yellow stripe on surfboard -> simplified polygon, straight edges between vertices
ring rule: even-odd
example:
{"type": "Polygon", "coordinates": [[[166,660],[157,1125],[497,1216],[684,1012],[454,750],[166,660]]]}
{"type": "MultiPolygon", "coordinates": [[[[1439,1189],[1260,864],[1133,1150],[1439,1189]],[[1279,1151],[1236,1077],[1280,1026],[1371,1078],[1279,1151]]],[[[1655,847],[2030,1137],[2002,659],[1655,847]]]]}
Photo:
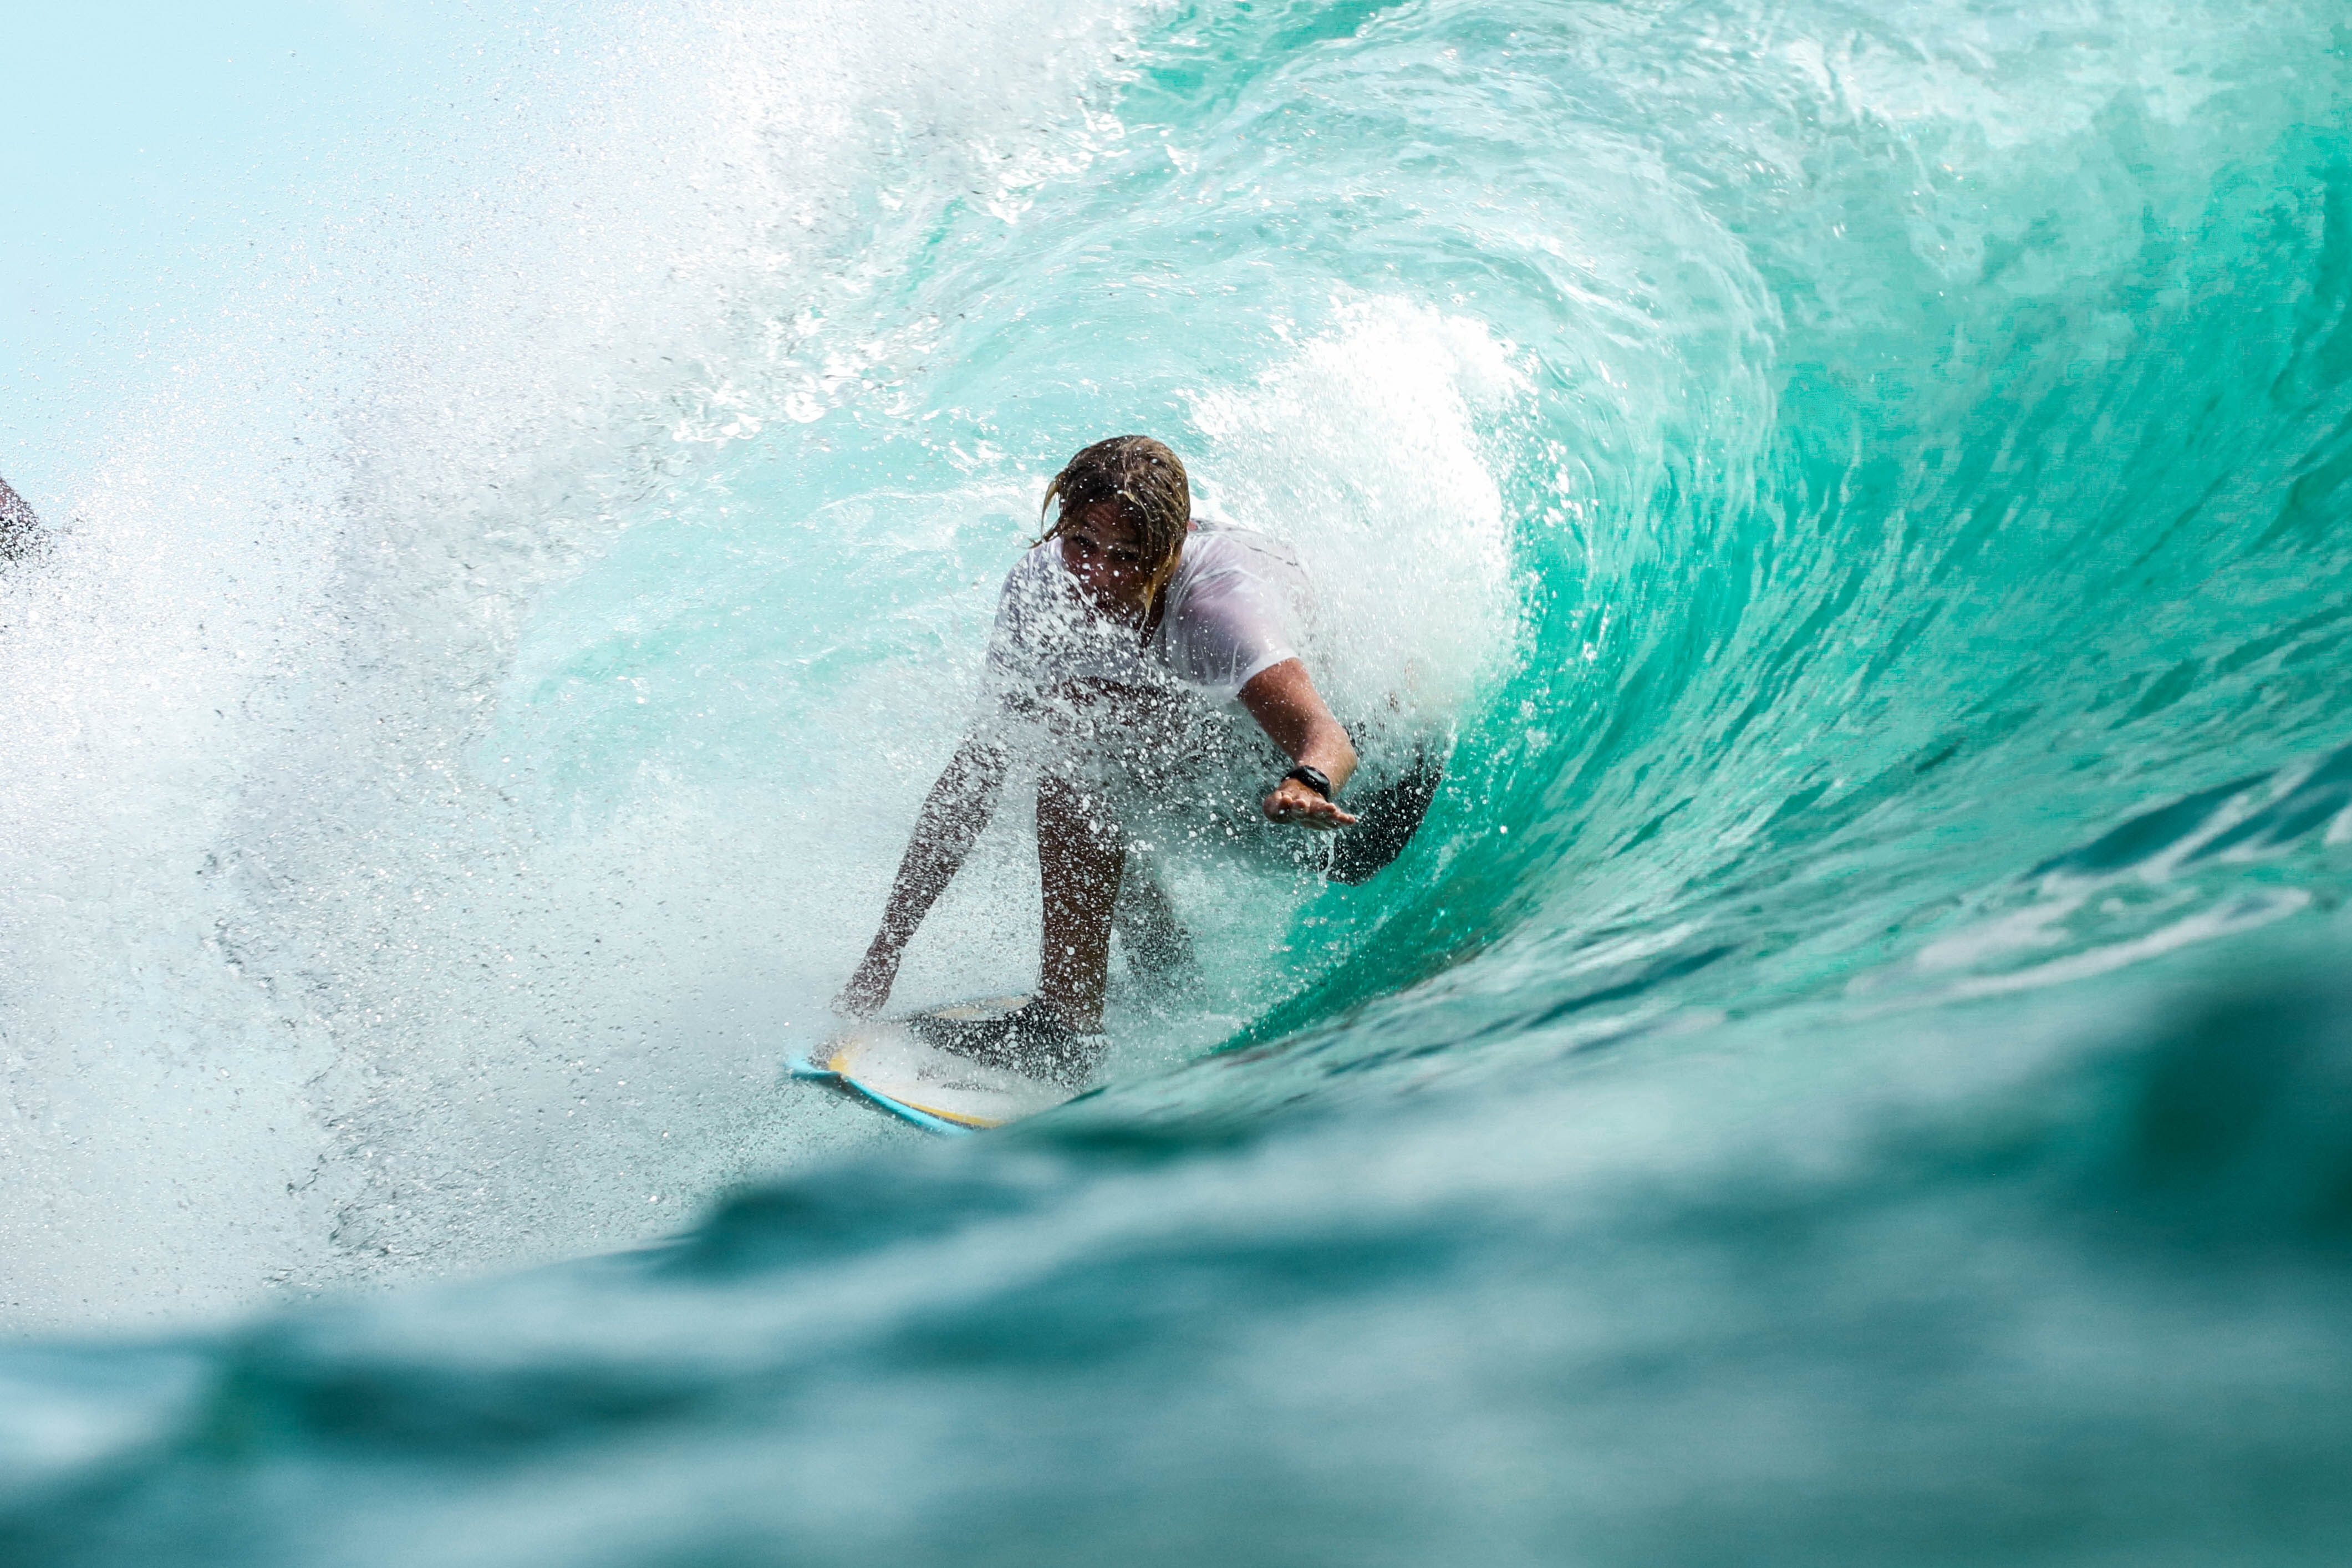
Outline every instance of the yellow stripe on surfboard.
{"type": "MultiPolygon", "coordinates": [[[[978,1116],[928,1105],[898,1095],[890,1095],[890,1099],[929,1116],[974,1130],[991,1130],[1005,1124],[1003,1120],[978,1116]]],[[[848,1078],[852,1077],[849,1066],[852,1053],[844,1049],[835,1053],[823,1064],[825,1070],[848,1078]]]]}

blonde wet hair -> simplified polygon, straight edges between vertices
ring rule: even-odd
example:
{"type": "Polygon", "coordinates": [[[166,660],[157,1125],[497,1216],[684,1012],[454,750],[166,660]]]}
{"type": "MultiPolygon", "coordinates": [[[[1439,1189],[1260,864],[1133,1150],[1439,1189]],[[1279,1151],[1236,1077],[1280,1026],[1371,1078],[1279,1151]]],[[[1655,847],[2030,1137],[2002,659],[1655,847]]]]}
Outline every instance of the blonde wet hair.
{"type": "Polygon", "coordinates": [[[1192,517],[1189,479],[1181,459],[1163,443],[1143,435],[1124,435],[1096,442],[1076,454],[1046,487],[1040,517],[1058,500],[1059,508],[1039,542],[1059,538],[1076,524],[1087,508],[1103,501],[1115,503],[1137,531],[1139,553],[1150,565],[1150,578],[1145,603],[1152,604],[1178,564],[1192,517]]]}

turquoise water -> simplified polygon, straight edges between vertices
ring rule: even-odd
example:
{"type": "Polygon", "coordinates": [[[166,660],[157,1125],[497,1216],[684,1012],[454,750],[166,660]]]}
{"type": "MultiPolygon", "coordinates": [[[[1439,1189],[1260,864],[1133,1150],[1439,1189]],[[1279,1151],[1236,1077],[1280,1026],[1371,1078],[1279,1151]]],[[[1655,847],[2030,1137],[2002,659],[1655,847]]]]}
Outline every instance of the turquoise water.
{"type": "MultiPolygon", "coordinates": [[[[10,635],[41,680],[17,761],[10,938],[37,960],[6,992],[14,1154],[29,1174],[8,1299],[35,1340],[0,1353],[0,1546],[38,1563],[2336,1563],[2350,1537],[2352,1067],[2341,904],[2351,879],[2352,27],[2332,5],[1404,5],[766,18],[721,7],[520,33],[507,74],[544,101],[503,130],[438,130],[461,169],[320,265],[269,273],[343,350],[305,396],[271,379],[240,426],[205,401],[175,429],[188,488],[97,465],[65,508],[86,520],[8,583],[10,635]],[[1172,1001],[1114,977],[1108,1087],[1010,1132],[933,1144],[775,1077],[865,943],[912,814],[968,712],[995,586],[1068,450],[1125,428],[1161,434],[1227,509],[1294,541],[1323,583],[1342,707],[1454,737],[1449,783],[1407,857],[1362,889],[1206,858],[1168,867],[1202,971],[1172,1001]]],[[[1011,810],[909,956],[902,1001],[1023,983],[1034,962],[1034,865],[1011,810]]],[[[197,342],[232,376],[287,363],[226,327],[197,342]]]]}

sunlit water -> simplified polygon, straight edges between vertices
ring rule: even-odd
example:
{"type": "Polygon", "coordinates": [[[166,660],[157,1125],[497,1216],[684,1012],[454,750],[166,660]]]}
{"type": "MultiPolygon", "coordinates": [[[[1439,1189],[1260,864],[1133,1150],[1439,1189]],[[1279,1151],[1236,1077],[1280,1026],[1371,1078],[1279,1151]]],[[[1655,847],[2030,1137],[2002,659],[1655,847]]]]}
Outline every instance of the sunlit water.
{"type": "MultiPolygon", "coordinates": [[[[520,37],[521,103],[441,131],[450,174],[342,219],[191,343],[169,407],[133,411],[52,545],[8,573],[1,637],[24,717],[7,738],[5,1279],[14,1321],[50,1337],[0,1356],[0,1549],[37,1563],[2332,1563],[2352,1541],[2352,1022],[2340,902],[2352,878],[2352,28],[2334,5],[1416,5],[752,15],[721,6],[520,37]],[[940,1145],[780,1077],[867,940],[916,806],[970,712],[994,591],[1068,451],[1128,428],[1170,439],[1225,510],[1293,541],[1320,579],[1340,705],[1454,739],[1449,783],[1407,857],[1362,889],[1208,856],[1168,867],[1202,965],[1173,1000],[1113,979],[1108,1087],[1013,1132],[940,1145]]],[[[1011,807],[909,955],[902,1001],[998,990],[1034,973],[1034,858],[1011,807]]]]}

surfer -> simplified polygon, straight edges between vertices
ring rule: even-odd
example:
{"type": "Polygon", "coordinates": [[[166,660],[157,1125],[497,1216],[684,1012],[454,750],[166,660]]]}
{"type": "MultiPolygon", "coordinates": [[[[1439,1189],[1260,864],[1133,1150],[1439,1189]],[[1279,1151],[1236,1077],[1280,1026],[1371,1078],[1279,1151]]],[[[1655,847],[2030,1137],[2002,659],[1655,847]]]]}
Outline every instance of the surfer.
{"type": "MultiPolygon", "coordinates": [[[[1255,804],[1265,823],[1327,833],[1359,822],[1338,800],[1359,763],[1355,744],[1318,690],[1300,652],[1313,610],[1311,585],[1285,545],[1195,508],[1181,460],[1157,439],[1123,435],[1082,449],[1048,484],[1042,507],[1055,512],[1043,537],[1009,572],[987,655],[992,700],[932,787],[898,868],[879,930],[835,1005],[854,1016],[872,1016],[887,1003],[907,942],[962,863],[992,813],[1015,751],[1025,742],[1041,755],[1035,809],[1044,919],[1039,988],[1029,1005],[982,1026],[961,1026],[943,1045],[964,1055],[1065,1082],[1082,1082],[1101,1051],[1100,1022],[1113,924],[1139,967],[1164,970],[1184,962],[1190,942],[1147,865],[1130,865],[1134,818],[1150,814],[1202,755],[1211,705],[1235,704],[1290,764],[1255,804]]],[[[1402,806],[1337,877],[1356,881],[1395,857],[1434,791],[1439,765],[1423,762],[1408,777],[1402,806]]]]}

